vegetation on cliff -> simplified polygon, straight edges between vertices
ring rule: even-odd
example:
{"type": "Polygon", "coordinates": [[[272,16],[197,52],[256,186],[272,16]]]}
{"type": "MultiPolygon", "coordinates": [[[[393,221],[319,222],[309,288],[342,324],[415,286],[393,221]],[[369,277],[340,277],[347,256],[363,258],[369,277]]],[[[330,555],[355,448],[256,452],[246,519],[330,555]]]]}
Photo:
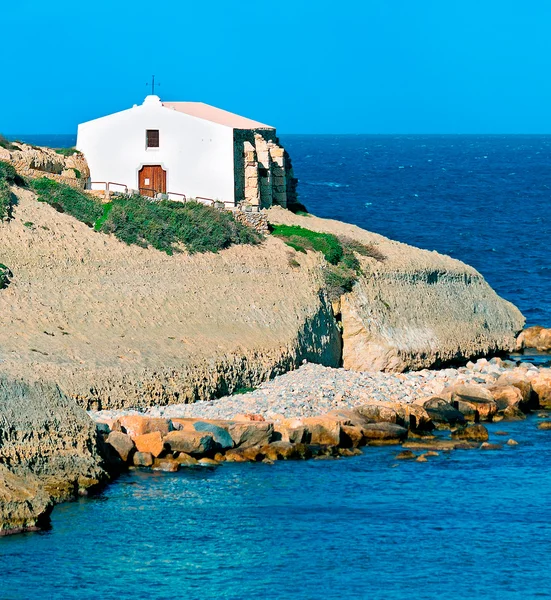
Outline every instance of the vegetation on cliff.
{"type": "Polygon", "coordinates": [[[197,202],[184,203],[165,200],[156,202],[137,195],[116,197],[109,203],[105,204],[92,196],[69,186],[46,178],[32,180],[31,186],[38,196],[39,201],[46,202],[60,212],[67,213],[100,232],[113,234],[123,242],[144,247],[151,246],[172,255],[183,244],[190,253],[203,252],[217,252],[234,244],[255,244],[260,242],[261,238],[260,234],[236,221],[231,213],[221,211],[197,202]]]}
{"type": "Polygon", "coordinates": [[[24,183],[17,174],[13,166],[6,162],[0,161],[0,221],[11,219],[15,202],[15,198],[11,192],[10,185],[17,183],[24,183]]]}
{"type": "Polygon", "coordinates": [[[372,257],[379,261],[383,261],[386,257],[372,244],[366,245],[345,236],[338,237],[334,234],[318,232],[294,225],[277,224],[271,227],[273,235],[284,240],[287,245],[300,252],[310,250],[322,253],[327,261],[327,265],[324,271],[325,285],[331,300],[336,300],[344,293],[351,291],[361,272],[361,266],[356,254],[372,257]]]}
{"type": "Polygon", "coordinates": [[[10,270],[6,265],[0,263],[0,290],[5,288],[10,282],[10,280],[13,275],[10,270]]]}

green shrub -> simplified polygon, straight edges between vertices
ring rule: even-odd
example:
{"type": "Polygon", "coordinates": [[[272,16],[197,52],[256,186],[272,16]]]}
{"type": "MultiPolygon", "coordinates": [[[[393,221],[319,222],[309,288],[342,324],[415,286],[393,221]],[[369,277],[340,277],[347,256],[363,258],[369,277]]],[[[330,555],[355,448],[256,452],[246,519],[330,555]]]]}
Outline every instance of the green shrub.
{"type": "Polygon", "coordinates": [[[68,185],[43,177],[32,181],[30,185],[37,195],[39,201],[48,203],[58,211],[62,213],[66,212],[91,227],[103,215],[103,206],[100,201],[87,194],[68,185]]]}
{"type": "Polygon", "coordinates": [[[10,280],[13,276],[13,275],[9,268],[5,265],[0,263],[0,289],[4,289],[8,284],[9,286],[10,280]]]}
{"type": "Polygon", "coordinates": [[[252,229],[235,221],[231,213],[218,210],[196,202],[153,201],[140,196],[123,196],[115,197],[112,202],[105,204],[82,191],[46,178],[32,180],[31,186],[37,194],[39,201],[46,202],[60,212],[66,212],[98,231],[113,234],[123,242],[144,247],[152,246],[169,254],[178,250],[178,245],[183,244],[190,253],[199,252],[217,252],[234,244],[257,244],[263,237],[252,229]]]}
{"type": "Polygon", "coordinates": [[[271,227],[273,235],[284,240],[286,244],[298,251],[303,252],[310,250],[321,252],[329,263],[335,265],[339,263],[343,255],[343,248],[337,237],[333,234],[316,232],[298,226],[276,225],[271,227]]]}
{"type": "Polygon", "coordinates": [[[176,250],[179,243],[184,244],[189,253],[202,252],[217,252],[234,244],[255,244],[261,240],[260,234],[250,228],[235,221],[233,215],[193,201],[183,203],[166,200],[155,202],[139,196],[121,197],[114,200],[108,216],[98,229],[103,232],[112,233],[127,244],[135,244],[145,247],[150,245],[169,254],[176,250]]]}
{"type": "Polygon", "coordinates": [[[72,156],[74,154],[79,152],[73,147],[70,148],[58,148],[54,149],[56,153],[57,153],[66,157],[72,156]]]}
{"type": "Polygon", "coordinates": [[[9,163],[0,161],[0,221],[12,219],[13,214],[13,210],[16,200],[10,189],[10,185],[20,181],[22,179],[18,176],[14,167],[9,163]]]}
{"type": "Polygon", "coordinates": [[[15,145],[8,140],[2,135],[0,135],[0,147],[10,151],[19,150],[20,148],[16,145],[15,145]]]}

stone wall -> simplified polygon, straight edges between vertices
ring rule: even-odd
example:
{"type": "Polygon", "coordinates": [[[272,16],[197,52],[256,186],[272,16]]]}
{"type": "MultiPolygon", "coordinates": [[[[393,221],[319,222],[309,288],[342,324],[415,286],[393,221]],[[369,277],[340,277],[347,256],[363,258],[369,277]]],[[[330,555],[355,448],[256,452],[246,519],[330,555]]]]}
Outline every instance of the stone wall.
{"type": "Polygon", "coordinates": [[[234,135],[234,160],[235,182],[235,196],[237,204],[243,204],[257,211],[263,208],[268,208],[275,204],[285,207],[289,204],[296,202],[296,184],[289,155],[281,145],[274,129],[259,129],[257,130],[235,130],[234,135]]]}
{"type": "Polygon", "coordinates": [[[32,179],[46,177],[79,189],[84,189],[87,180],[91,175],[86,160],[82,154],[76,153],[67,157],[57,153],[53,149],[42,147],[36,147],[21,143],[14,143],[18,150],[8,150],[0,147],[0,161],[10,162],[20,176],[32,179]]]}
{"type": "Polygon", "coordinates": [[[235,211],[234,213],[235,220],[254,229],[263,235],[267,235],[269,232],[268,220],[265,211],[257,212],[235,211]]]}

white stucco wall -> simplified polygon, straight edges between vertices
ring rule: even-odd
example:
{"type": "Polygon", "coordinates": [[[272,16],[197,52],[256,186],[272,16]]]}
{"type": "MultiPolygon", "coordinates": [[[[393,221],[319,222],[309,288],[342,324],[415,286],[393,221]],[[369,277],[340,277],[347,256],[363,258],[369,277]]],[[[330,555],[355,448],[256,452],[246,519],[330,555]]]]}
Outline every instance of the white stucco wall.
{"type": "MultiPolygon", "coordinates": [[[[92,181],[108,181],[124,184],[133,189],[138,189],[138,172],[143,165],[160,165],[167,171],[167,192],[184,193],[188,198],[200,196],[234,203],[234,192],[233,129],[164,107],[157,96],[148,96],[142,105],[79,125],[77,139],[77,149],[84,153],[89,165],[92,181]],[[160,143],[158,148],[146,148],[146,133],[148,129],[159,130],[160,143]]],[[[97,189],[103,189],[102,185],[93,185],[97,189]]]]}

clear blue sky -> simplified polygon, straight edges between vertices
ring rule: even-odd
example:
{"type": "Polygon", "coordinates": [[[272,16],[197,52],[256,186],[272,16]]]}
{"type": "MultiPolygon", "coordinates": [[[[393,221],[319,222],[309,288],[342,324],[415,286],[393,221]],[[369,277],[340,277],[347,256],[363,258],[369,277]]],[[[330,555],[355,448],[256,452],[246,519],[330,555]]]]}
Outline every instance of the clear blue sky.
{"type": "Polygon", "coordinates": [[[200,100],[276,126],[280,133],[551,133],[551,1],[543,0],[366,0],[307,2],[300,0],[271,2],[162,0],[96,0],[88,2],[29,0],[5,0],[1,10],[4,39],[2,80],[0,92],[0,133],[74,133],[78,123],[141,103],[147,92],[146,83],[154,72],[161,84],[158,92],[163,100],[200,100]]]}

